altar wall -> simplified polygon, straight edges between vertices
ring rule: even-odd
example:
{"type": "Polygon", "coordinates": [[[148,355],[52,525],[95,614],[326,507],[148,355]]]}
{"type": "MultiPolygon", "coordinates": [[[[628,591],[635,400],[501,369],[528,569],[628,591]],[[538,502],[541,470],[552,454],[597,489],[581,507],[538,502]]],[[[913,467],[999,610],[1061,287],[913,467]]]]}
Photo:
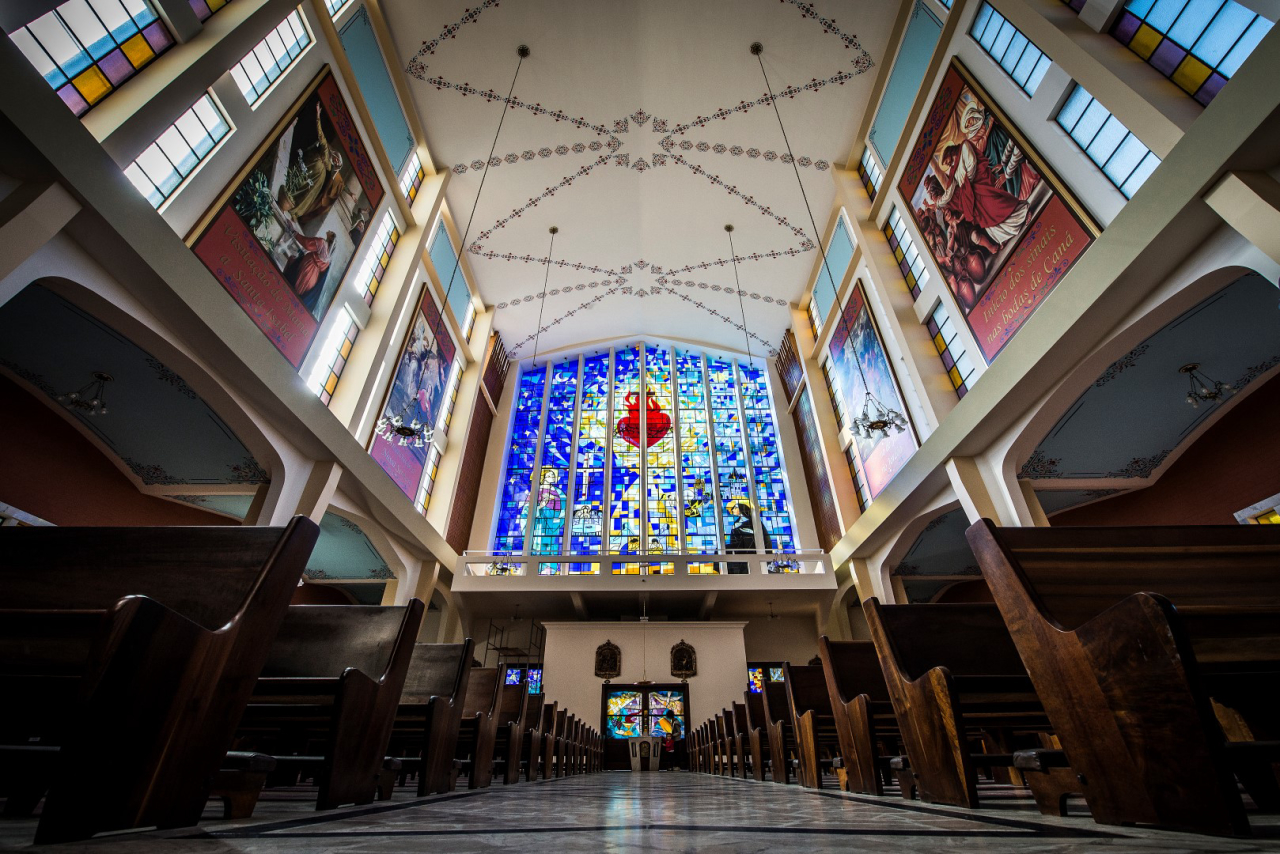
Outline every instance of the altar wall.
{"type": "Polygon", "coordinates": [[[543,680],[546,702],[555,702],[599,729],[603,679],[594,676],[595,653],[598,646],[609,640],[621,649],[621,674],[611,683],[634,683],[644,678],[647,655],[647,679],[655,683],[680,682],[670,674],[670,648],[683,639],[696,649],[697,675],[688,679],[689,721],[694,727],[735,701],[741,704],[747,685],[744,622],[610,622],[547,622],[543,680]]]}

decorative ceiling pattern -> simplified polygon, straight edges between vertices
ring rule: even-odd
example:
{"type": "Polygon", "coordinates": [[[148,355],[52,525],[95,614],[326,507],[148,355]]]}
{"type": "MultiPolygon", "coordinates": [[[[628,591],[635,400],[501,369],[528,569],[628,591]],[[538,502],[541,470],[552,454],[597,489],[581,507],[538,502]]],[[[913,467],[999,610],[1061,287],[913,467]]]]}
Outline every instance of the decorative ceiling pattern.
{"type": "Polygon", "coordinates": [[[782,0],[709,0],[696,4],[662,0],[625,0],[605,5],[576,0],[549,4],[433,3],[429,14],[414,0],[385,0],[384,5],[438,167],[454,171],[446,199],[464,241],[481,298],[499,312],[495,321],[517,357],[568,347],[584,341],[657,334],[723,349],[745,351],[745,325],[755,355],[775,348],[814,267],[815,236],[796,177],[798,171],[819,229],[826,227],[834,197],[830,167],[846,159],[869,98],[876,58],[863,46],[886,44],[899,6],[886,3],[858,9],[857,21],[841,19],[842,5],[782,0]],[[759,39],[773,97],[748,45],[759,39]],[[531,48],[508,95],[517,67],[516,45],[531,48]],[[548,269],[549,226],[559,227],[548,269]],[[782,114],[791,149],[780,131],[774,105],[782,114]],[[733,258],[724,224],[735,225],[733,258]]]}
{"type": "Polygon", "coordinates": [[[0,308],[0,368],[47,396],[55,407],[64,408],[55,399],[87,385],[95,371],[112,376],[102,392],[108,414],[90,416],[78,409],[67,409],[81,428],[111,450],[144,485],[219,484],[257,484],[269,481],[269,473],[258,463],[230,428],[176,372],[110,327],[40,285],[30,285],[0,308]]]}
{"type": "Polygon", "coordinates": [[[1184,313],[1110,365],[1067,411],[1021,467],[1019,477],[1036,480],[1149,479],[1202,424],[1219,410],[1222,402],[1203,403],[1196,409],[1186,402],[1190,381],[1178,369],[1189,363],[1199,363],[1209,378],[1230,384],[1240,393],[1248,393],[1248,385],[1280,364],[1280,317],[1276,287],[1260,276],[1253,274],[1243,277],[1184,313]]]}
{"type": "Polygon", "coordinates": [[[319,536],[304,573],[306,579],[389,579],[395,577],[390,568],[374,547],[359,525],[335,513],[326,513],[321,520],[319,536]]]}

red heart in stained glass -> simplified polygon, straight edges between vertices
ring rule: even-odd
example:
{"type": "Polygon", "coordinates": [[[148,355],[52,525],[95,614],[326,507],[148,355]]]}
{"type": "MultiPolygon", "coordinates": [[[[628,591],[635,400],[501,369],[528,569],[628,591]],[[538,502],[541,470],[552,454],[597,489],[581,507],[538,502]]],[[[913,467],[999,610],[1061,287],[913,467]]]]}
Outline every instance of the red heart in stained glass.
{"type": "MultiPolygon", "coordinates": [[[[646,405],[645,444],[646,448],[651,447],[668,435],[671,429],[671,419],[655,398],[649,398],[646,405]]],[[[631,392],[623,399],[628,413],[618,423],[614,434],[633,446],[639,447],[639,443],[641,424],[639,398],[637,393],[631,392]]]]}

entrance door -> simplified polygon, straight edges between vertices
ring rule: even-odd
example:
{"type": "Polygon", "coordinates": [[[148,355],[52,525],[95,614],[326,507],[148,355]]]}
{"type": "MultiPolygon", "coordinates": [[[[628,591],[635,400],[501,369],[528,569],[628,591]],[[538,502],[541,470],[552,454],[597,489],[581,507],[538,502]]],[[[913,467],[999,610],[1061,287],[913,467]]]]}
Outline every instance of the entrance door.
{"type": "Polygon", "coordinates": [[[663,684],[607,684],[602,686],[602,722],[601,731],[605,736],[605,763],[607,769],[625,769],[630,767],[627,737],[649,735],[665,738],[671,736],[675,743],[675,755],[664,755],[662,761],[663,767],[687,767],[686,733],[688,728],[689,686],[684,683],[663,684]]]}

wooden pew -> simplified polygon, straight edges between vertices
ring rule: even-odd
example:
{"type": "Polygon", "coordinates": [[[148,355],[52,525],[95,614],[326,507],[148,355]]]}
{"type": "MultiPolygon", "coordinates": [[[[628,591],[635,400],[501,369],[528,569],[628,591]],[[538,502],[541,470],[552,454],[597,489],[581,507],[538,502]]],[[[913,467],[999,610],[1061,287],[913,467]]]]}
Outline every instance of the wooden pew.
{"type": "Polygon", "coordinates": [[[455,786],[454,759],[464,700],[463,696],[470,674],[474,648],[472,639],[468,638],[463,643],[453,644],[416,643],[414,647],[396,720],[391,750],[392,755],[402,758],[404,775],[414,770],[418,772],[417,796],[453,791],[455,786]]]}
{"type": "Polygon", "coordinates": [[[730,737],[732,751],[742,779],[748,778],[751,757],[750,748],[750,737],[745,703],[733,703],[732,708],[732,720],[733,730],[730,737]]]}
{"type": "Polygon", "coordinates": [[[832,641],[824,636],[820,639],[819,650],[833,713],[848,791],[879,795],[883,794],[883,777],[881,771],[887,769],[887,757],[880,756],[880,742],[898,739],[897,722],[874,643],[867,641],[832,641]]]}
{"type": "Polygon", "coordinates": [[[728,710],[722,710],[715,718],[715,755],[718,768],[717,773],[723,776],[735,776],[735,770],[729,737],[728,733],[732,725],[726,721],[732,715],[728,710]]]}
{"type": "Polygon", "coordinates": [[[785,684],[769,681],[764,683],[764,709],[772,782],[791,783],[790,759],[796,752],[795,734],[791,719],[785,684]]]}
{"type": "Polygon", "coordinates": [[[1204,833],[1246,835],[1250,827],[1236,783],[1237,777],[1260,807],[1280,808],[1274,765],[1280,758],[1276,703],[1280,688],[1280,528],[1259,525],[1146,528],[1000,528],[982,519],[966,535],[1049,715],[1095,819],[1103,824],[1150,823],[1204,833]]]}
{"type": "MultiPolygon", "coordinates": [[[[1021,786],[1023,779],[1013,767],[1014,738],[1023,737],[1039,745],[1038,735],[1052,729],[1002,618],[994,605],[882,605],[872,597],[863,603],[913,777],[923,801],[975,808],[978,804],[978,767],[995,769],[995,777],[1021,786]],[[969,740],[982,738],[998,751],[972,751],[969,740]]],[[[1062,815],[1066,795],[1071,791],[1068,775],[1029,774],[1026,779],[1042,813],[1062,815]]],[[[909,785],[904,779],[904,795],[909,785]]]]}
{"type": "Polygon", "coordinates": [[[763,781],[766,767],[770,764],[767,724],[765,718],[764,694],[746,690],[744,694],[744,705],[748,740],[747,745],[753,777],[756,781],[763,781]]]}
{"type": "Polygon", "coordinates": [[[468,678],[455,756],[468,770],[468,789],[488,788],[492,781],[496,741],[505,686],[503,678],[505,667],[492,668],[472,668],[468,678]]]}
{"type": "Polygon", "coordinates": [[[552,759],[552,770],[554,778],[564,777],[565,757],[568,746],[568,729],[570,722],[570,715],[567,710],[557,708],[554,729],[554,743],[552,759]]]}
{"type": "Polygon", "coordinates": [[[421,601],[412,598],[406,606],[291,606],[277,634],[238,729],[240,744],[276,757],[278,774],[313,772],[319,788],[315,807],[321,811],[345,804],[367,804],[374,800],[425,607],[421,601]]]}
{"type": "Polygon", "coordinates": [[[168,829],[197,823],[235,728],[317,538],[316,524],[298,517],[285,527],[101,528],[14,527],[0,529],[0,674],[7,688],[0,711],[0,785],[9,814],[29,813],[48,790],[35,838],[37,845],[83,839],[100,832],[153,825],[168,829]]]}
{"type": "Polygon", "coordinates": [[[791,665],[788,661],[783,666],[789,713],[794,731],[797,750],[797,775],[799,783],[806,788],[822,789],[824,768],[832,768],[832,758],[840,752],[834,717],[823,668],[816,665],[791,665]]]}
{"type": "Polygon", "coordinates": [[[544,750],[545,740],[543,730],[544,694],[528,694],[526,700],[524,718],[527,723],[521,722],[525,733],[520,744],[519,763],[524,765],[525,773],[525,780],[531,782],[539,778],[544,750]]]}
{"type": "Polygon", "coordinates": [[[542,776],[544,780],[553,778],[555,770],[555,759],[558,753],[562,736],[559,727],[563,720],[557,703],[544,703],[543,707],[541,731],[543,739],[541,765],[542,776]]]}
{"type": "Polygon", "coordinates": [[[503,690],[501,707],[498,714],[498,724],[495,736],[494,751],[495,763],[500,769],[505,784],[518,783],[524,741],[530,724],[529,703],[530,697],[541,697],[528,694],[528,681],[523,681],[518,685],[506,685],[503,690]]]}

